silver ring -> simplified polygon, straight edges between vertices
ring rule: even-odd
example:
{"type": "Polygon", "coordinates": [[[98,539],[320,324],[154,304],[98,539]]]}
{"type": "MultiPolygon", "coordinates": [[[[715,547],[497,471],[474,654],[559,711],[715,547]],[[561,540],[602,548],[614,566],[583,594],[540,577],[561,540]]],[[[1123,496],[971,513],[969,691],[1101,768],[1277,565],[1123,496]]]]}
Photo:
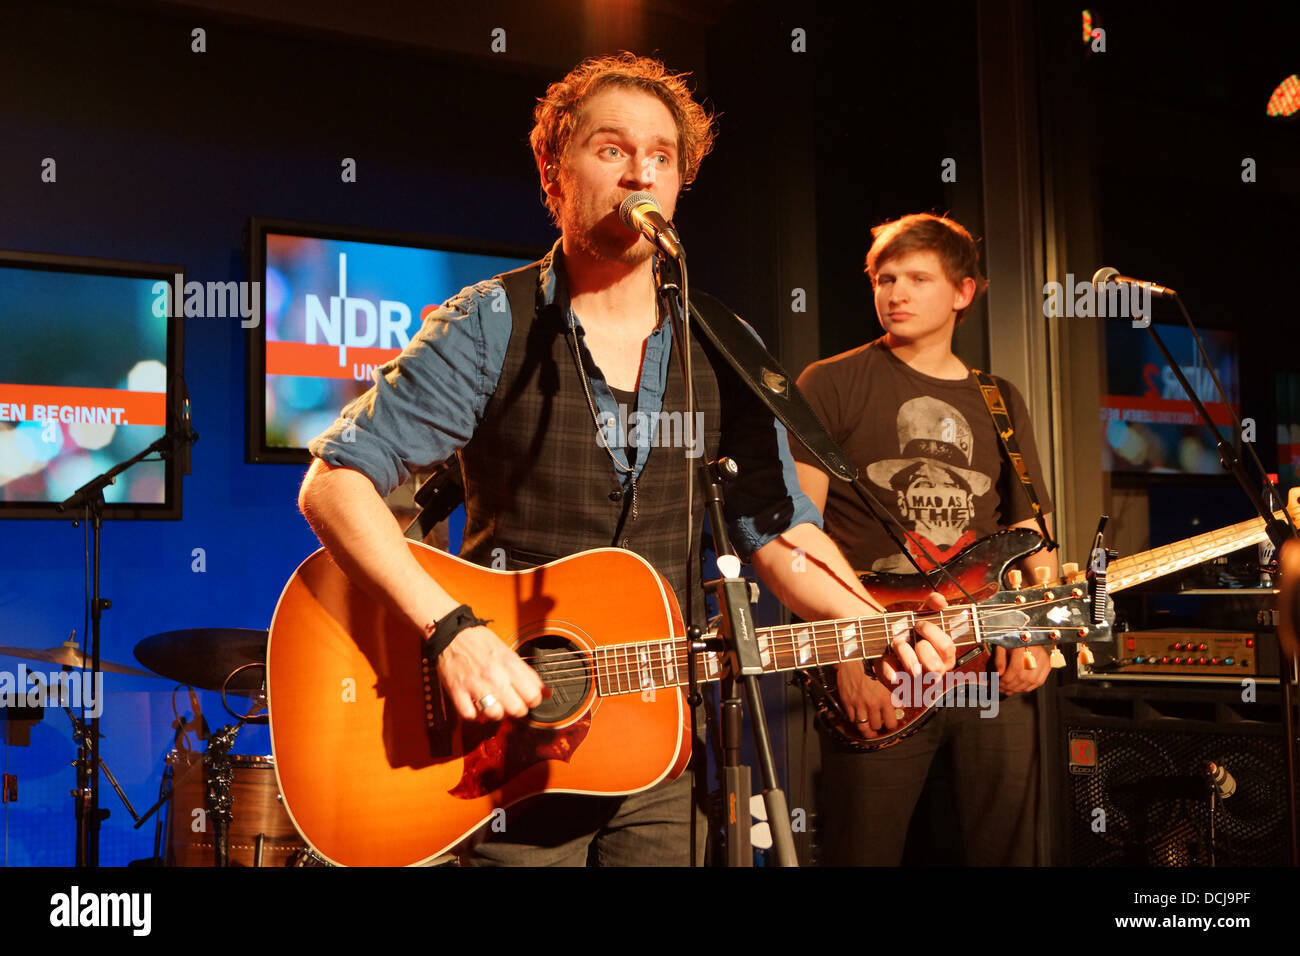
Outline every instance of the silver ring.
{"type": "Polygon", "coordinates": [[[491,708],[496,706],[499,703],[493,694],[488,693],[483,695],[474,702],[477,710],[481,713],[485,713],[491,708]]]}
{"type": "Polygon", "coordinates": [[[871,719],[866,719],[864,720],[859,720],[853,722],[856,724],[869,724],[871,719]]]}

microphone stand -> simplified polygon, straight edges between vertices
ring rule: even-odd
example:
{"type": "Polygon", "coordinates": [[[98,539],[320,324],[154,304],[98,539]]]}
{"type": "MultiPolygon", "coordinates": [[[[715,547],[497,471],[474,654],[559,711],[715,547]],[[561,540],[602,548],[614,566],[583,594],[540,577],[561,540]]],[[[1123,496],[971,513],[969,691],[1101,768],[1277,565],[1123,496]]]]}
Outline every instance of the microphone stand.
{"type": "MultiPolygon", "coordinates": [[[[1148,315],[1146,329],[1195,408],[1204,425],[1214,437],[1223,469],[1233,475],[1256,511],[1263,518],[1268,535],[1278,553],[1287,540],[1296,535],[1296,529],[1276,516],[1257,490],[1257,484],[1250,481],[1233,446],[1224,439],[1207,410],[1158,334],[1154,323],[1148,315]]],[[[1231,419],[1237,435],[1241,434],[1242,426],[1229,400],[1185,306],[1176,291],[1169,289],[1164,293],[1176,302],[1192,335],[1200,356],[1231,419]]],[[[1300,865],[1297,855],[1297,831],[1300,827],[1297,821],[1296,793],[1297,783],[1294,757],[1289,757],[1287,764],[1288,774],[1289,814],[1292,866],[1300,865]]],[[[1279,670],[1284,711],[1286,715],[1288,752],[1293,753],[1296,742],[1290,727],[1294,704],[1295,689],[1290,665],[1279,670]]],[[[1250,443],[1235,443],[1245,448],[1270,489],[1270,498],[1281,499],[1277,487],[1272,482],[1250,443]]],[[[1279,641],[1279,661],[1290,661],[1279,641]]]]}
{"type": "MultiPolygon", "coordinates": [[[[753,866],[749,804],[751,794],[749,768],[740,763],[743,717],[740,687],[744,687],[777,865],[798,866],[785,792],[780,789],[757,678],[763,669],[750,607],[750,582],[739,576],[740,564],[726,531],[721,484],[717,473],[736,475],[735,465],[724,459],[711,464],[703,454],[696,465],[696,476],[702,491],[722,577],[703,586],[712,589],[722,614],[717,637],[702,641],[700,628],[692,621],[691,585],[687,582],[685,615],[692,722],[700,699],[696,685],[698,652],[712,650],[719,652],[726,663],[721,692],[722,704],[718,729],[723,757],[719,770],[722,786],[726,858],[727,866],[753,866]]],[[[671,321],[687,393],[687,419],[693,428],[696,421],[694,388],[691,372],[687,273],[684,254],[678,259],[664,253],[654,271],[657,293],[671,321]]],[[[688,487],[687,519],[692,521],[687,545],[694,539],[693,514],[688,487]]]]}
{"type": "MultiPolygon", "coordinates": [[[[1195,408],[1205,427],[1213,436],[1223,469],[1233,475],[1257,512],[1264,520],[1267,534],[1277,549],[1281,548],[1284,542],[1295,534],[1295,529],[1276,516],[1257,490],[1258,484],[1250,481],[1233,446],[1223,438],[1208,411],[1159,336],[1153,322],[1147,322],[1146,329],[1195,408]]],[[[1168,291],[1181,310],[1199,353],[1238,434],[1242,426],[1224,390],[1211,361],[1180,297],[1172,290],[1168,291]]],[[[1275,495],[1279,490],[1269,479],[1250,442],[1242,444],[1275,495]]]]}
{"type": "MultiPolygon", "coordinates": [[[[100,670],[102,612],[111,608],[111,600],[100,596],[101,568],[101,542],[104,502],[103,490],[115,482],[118,475],[157,452],[161,461],[176,454],[178,445],[186,448],[199,438],[186,423],[181,434],[167,432],[139,453],[86,483],[56,507],[59,512],[79,507],[83,509],[83,518],[72,523],[76,528],[83,520],[91,530],[93,541],[93,569],[91,573],[91,660],[90,679],[94,687],[100,670]]],[[[75,865],[79,867],[99,867],[100,826],[110,812],[99,807],[100,739],[98,716],[91,716],[79,738],[76,788],[72,792],[75,802],[76,834],[75,865]]]]}
{"type": "Polygon", "coordinates": [[[1216,867],[1216,839],[1215,816],[1220,801],[1217,783],[1213,777],[1212,763],[1206,774],[1209,800],[1208,827],[1209,861],[1209,867],[1216,867]]]}
{"type": "MultiPolygon", "coordinates": [[[[673,321],[674,336],[685,343],[680,299],[687,301],[689,314],[696,318],[695,328],[708,340],[744,384],[784,427],[792,440],[797,440],[815,457],[830,477],[852,484],[873,513],[880,514],[852,464],[828,433],[786,372],[734,314],[721,303],[704,293],[690,297],[684,267],[679,270],[682,280],[679,290],[672,268],[683,264],[671,252],[673,246],[665,244],[655,279],[660,298],[673,321]]],[[[688,647],[692,701],[696,701],[694,653],[714,649],[706,642],[699,642],[699,628],[691,629],[689,601],[686,621],[691,643],[688,647]]],[[[780,854],[781,832],[789,834],[789,818],[783,808],[778,814],[768,807],[769,822],[780,854]]],[[[748,634],[744,609],[729,611],[723,602],[724,628],[738,622],[743,634],[748,634]]],[[[715,537],[725,541],[725,526],[720,516],[711,519],[715,537]]],[[[687,373],[688,401],[693,409],[692,381],[687,373]]],[[[905,555],[912,556],[893,532],[886,527],[905,555]]],[[[726,809],[729,818],[737,815],[736,805],[728,802],[726,809]]],[[[738,673],[752,681],[761,668],[746,676],[743,663],[738,673]]],[[[702,476],[710,469],[703,460],[697,468],[702,476]]],[[[689,360],[686,348],[679,355],[683,364],[689,360]]],[[[680,252],[680,244],[674,233],[671,238],[680,252]]],[[[783,801],[785,797],[777,791],[776,800],[783,801]]],[[[939,573],[952,574],[939,565],[939,573]]],[[[755,733],[766,734],[765,725],[755,733]]],[[[958,590],[966,591],[954,578],[958,590]]],[[[765,780],[770,769],[765,764],[765,780]]],[[[700,477],[706,488],[707,477],[700,477]]]]}

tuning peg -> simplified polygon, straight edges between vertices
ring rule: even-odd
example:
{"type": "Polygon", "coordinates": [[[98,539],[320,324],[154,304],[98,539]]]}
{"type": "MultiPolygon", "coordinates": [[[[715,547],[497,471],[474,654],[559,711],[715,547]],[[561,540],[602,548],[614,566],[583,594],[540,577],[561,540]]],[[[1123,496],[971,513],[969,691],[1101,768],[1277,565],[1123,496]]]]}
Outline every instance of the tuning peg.
{"type": "Polygon", "coordinates": [[[1079,568],[1078,564],[1073,562],[1068,562],[1061,565],[1062,577],[1062,583],[1069,583],[1070,579],[1078,572],[1079,568]]]}
{"type": "Polygon", "coordinates": [[[1026,653],[1022,655],[1022,669],[1027,670],[1033,670],[1037,669],[1038,665],[1034,654],[1027,649],[1026,653]]]}
{"type": "Polygon", "coordinates": [[[1080,667],[1091,667],[1094,663],[1095,659],[1092,653],[1085,643],[1080,642],[1078,646],[1078,663],[1080,667]]]}
{"type": "Polygon", "coordinates": [[[1019,590],[1022,588],[1023,576],[1023,572],[1017,569],[1014,569],[1007,572],[1007,579],[1010,586],[1013,590],[1019,590]]]}
{"type": "Polygon", "coordinates": [[[1043,586],[1047,584],[1052,570],[1046,566],[1037,566],[1033,568],[1033,577],[1037,586],[1043,586]]]}
{"type": "Polygon", "coordinates": [[[1066,660],[1059,647],[1053,645],[1050,656],[1050,667],[1054,669],[1062,668],[1066,666],[1066,660]]]}

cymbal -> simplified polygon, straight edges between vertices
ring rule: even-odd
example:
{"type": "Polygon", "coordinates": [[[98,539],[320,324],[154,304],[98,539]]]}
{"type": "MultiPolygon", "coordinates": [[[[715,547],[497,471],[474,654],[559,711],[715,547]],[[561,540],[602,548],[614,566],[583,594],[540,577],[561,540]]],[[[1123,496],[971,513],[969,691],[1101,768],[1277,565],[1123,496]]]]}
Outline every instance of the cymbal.
{"type": "MultiPolygon", "coordinates": [[[[244,664],[265,663],[268,634],[267,630],[236,628],[197,628],[174,630],[153,635],[138,642],[133,650],[137,660],[156,673],[181,683],[208,690],[219,691],[229,675],[244,664]]],[[[228,691],[245,694],[260,691],[265,677],[264,667],[251,667],[236,676],[227,687],[228,691]]]]}
{"type": "MultiPolygon", "coordinates": [[[[91,664],[91,655],[82,653],[75,643],[67,642],[57,646],[44,649],[10,646],[0,646],[0,656],[10,656],[45,662],[79,669],[84,668],[89,669],[91,664]]],[[[100,659],[100,671],[139,676],[158,677],[156,673],[100,659]]]]}

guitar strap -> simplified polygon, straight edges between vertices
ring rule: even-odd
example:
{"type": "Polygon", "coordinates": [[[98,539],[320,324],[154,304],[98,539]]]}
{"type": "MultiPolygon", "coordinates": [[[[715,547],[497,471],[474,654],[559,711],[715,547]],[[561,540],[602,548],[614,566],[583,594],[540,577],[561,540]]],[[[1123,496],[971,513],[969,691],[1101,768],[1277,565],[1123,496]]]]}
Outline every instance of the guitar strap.
{"type": "Polygon", "coordinates": [[[971,373],[978,383],[982,397],[990,413],[1003,451],[1011,465],[1029,501],[1035,519],[1049,551],[1057,550],[1058,545],[1049,532],[1032,479],[1019,447],[1006,403],[993,377],[985,372],[972,368],[971,373]]]}

